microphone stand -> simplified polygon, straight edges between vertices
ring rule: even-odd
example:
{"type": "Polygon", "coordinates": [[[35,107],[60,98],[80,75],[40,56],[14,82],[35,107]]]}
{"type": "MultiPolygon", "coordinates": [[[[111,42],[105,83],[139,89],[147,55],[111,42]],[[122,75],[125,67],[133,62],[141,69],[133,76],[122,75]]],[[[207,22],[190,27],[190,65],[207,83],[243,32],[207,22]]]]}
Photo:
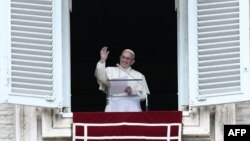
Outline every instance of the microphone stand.
{"type": "MultiPolygon", "coordinates": [[[[134,79],[136,79],[136,78],[124,70],[124,68],[123,68],[118,64],[115,65],[119,68],[129,76],[134,79]]],[[[148,111],[148,96],[146,92],[145,97],[146,95],[145,102],[145,110],[148,111]]],[[[144,87],[144,85],[143,84],[138,82],[138,83],[144,87]]]]}

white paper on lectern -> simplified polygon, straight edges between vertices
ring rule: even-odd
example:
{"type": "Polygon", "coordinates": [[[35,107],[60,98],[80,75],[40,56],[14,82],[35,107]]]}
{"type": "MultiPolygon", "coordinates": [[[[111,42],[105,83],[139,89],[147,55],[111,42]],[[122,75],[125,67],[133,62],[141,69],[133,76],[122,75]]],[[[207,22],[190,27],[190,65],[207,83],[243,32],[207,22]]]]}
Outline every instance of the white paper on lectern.
{"type": "Polygon", "coordinates": [[[109,80],[109,94],[113,95],[120,94],[127,94],[124,92],[126,88],[127,87],[130,85],[128,83],[133,81],[133,83],[141,83],[142,79],[131,79],[123,78],[119,78],[117,79],[113,79],[109,80]]]}
{"type": "Polygon", "coordinates": [[[125,88],[129,85],[128,84],[127,81],[121,80],[122,79],[118,80],[111,80],[109,81],[110,83],[109,95],[110,93],[111,95],[124,93],[125,88]]]}

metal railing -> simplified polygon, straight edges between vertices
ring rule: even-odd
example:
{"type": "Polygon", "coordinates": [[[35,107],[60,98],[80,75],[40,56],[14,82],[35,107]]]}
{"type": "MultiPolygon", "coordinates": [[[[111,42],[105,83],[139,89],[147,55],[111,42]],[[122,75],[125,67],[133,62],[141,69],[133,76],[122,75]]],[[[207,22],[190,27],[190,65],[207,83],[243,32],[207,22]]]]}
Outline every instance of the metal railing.
{"type": "Polygon", "coordinates": [[[138,139],[155,140],[167,140],[165,141],[176,140],[181,141],[182,125],[181,123],[136,123],[122,122],[120,123],[73,123],[73,141],[80,140],[86,141],[95,139],[96,140],[115,139],[138,139]],[[114,136],[88,136],[88,127],[104,127],[106,126],[146,126],[156,127],[159,126],[165,126],[167,129],[167,135],[165,136],[114,136]],[[83,132],[84,132],[82,136],[76,136],[76,130],[77,126],[82,126],[84,130],[83,132]],[[178,135],[176,136],[171,136],[171,127],[173,127],[174,126],[178,128],[178,135]]]}

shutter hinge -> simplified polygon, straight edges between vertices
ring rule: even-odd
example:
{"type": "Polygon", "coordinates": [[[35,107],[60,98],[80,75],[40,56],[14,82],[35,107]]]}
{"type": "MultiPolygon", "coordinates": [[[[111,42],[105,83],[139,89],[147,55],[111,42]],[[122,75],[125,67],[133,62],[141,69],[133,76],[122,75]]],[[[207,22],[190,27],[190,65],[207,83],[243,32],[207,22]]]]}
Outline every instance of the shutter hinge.
{"type": "Polygon", "coordinates": [[[206,97],[197,97],[196,99],[199,101],[206,101],[206,97]]]}
{"type": "Polygon", "coordinates": [[[46,98],[47,101],[52,101],[50,102],[55,101],[55,97],[54,97],[50,95],[49,94],[46,98]]]}

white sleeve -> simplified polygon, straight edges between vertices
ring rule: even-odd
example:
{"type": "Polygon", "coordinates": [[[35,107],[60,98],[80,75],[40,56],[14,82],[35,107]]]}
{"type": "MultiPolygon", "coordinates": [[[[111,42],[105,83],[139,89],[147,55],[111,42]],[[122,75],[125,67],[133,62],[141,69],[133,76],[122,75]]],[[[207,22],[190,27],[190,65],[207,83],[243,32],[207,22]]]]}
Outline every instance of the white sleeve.
{"type": "Polygon", "coordinates": [[[108,79],[106,71],[106,63],[101,63],[100,60],[97,64],[95,72],[95,76],[97,79],[97,81],[99,85],[99,89],[103,91],[105,91],[108,85],[107,79],[108,81],[108,79]]]}
{"type": "Polygon", "coordinates": [[[145,94],[150,94],[150,93],[146,80],[144,75],[142,75],[143,87],[145,88],[143,90],[145,94]]]}
{"type": "Polygon", "coordinates": [[[142,101],[146,99],[148,93],[149,94],[150,94],[147,84],[146,80],[143,74],[142,77],[142,83],[140,83],[140,87],[136,89],[132,89],[132,94],[134,94],[140,96],[140,100],[142,101]]]}
{"type": "Polygon", "coordinates": [[[141,101],[145,100],[147,95],[145,95],[147,94],[142,92],[144,91],[138,90],[133,90],[132,88],[132,94],[134,95],[138,95],[139,96],[141,101]]]}

